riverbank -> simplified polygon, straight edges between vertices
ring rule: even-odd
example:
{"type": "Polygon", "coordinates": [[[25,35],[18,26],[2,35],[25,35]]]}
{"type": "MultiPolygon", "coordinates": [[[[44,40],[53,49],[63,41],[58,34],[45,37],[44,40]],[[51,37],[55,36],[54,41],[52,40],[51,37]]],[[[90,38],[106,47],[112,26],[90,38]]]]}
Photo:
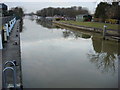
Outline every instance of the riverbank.
{"type": "Polygon", "coordinates": [[[60,22],[66,23],[73,24],[81,26],[89,27],[96,28],[103,29],[103,26],[106,25],[108,30],[118,30],[118,26],[120,25],[116,24],[105,23],[99,22],[86,22],[74,21],[70,20],[72,21],[62,21],[60,22]]]}
{"type": "MultiPolygon", "coordinates": [[[[84,31],[88,31],[94,33],[101,33],[99,34],[103,35],[103,29],[101,28],[92,27],[84,26],[79,25],[71,23],[67,23],[67,20],[66,22],[64,21],[53,21],[54,24],[60,26],[66,27],[69,28],[76,29],[84,31]]],[[[108,31],[108,28],[106,34],[105,38],[108,40],[113,40],[120,41],[120,38],[118,30],[109,29],[108,31]]],[[[75,21],[74,20],[74,22],[75,22],[75,21]]]]}
{"type": "MultiPolygon", "coordinates": [[[[4,43],[4,47],[2,51],[2,64],[4,65],[6,61],[16,60],[16,74],[17,78],[16,79],[17,83],[16,83],[18,88],[20,88],[22,85],[22,78],[21,63],[21,56],[20,41],[20,30],[19,32],[20,28],[20,20],[17,20],[15,25],[12,30],[12,32],[11,32],[9,37],[7,43],[4,43]]],[[[7,76],[8,88],[12,88],[13,86],[12,73],[11,72],[7,72],[7,76]]]]}

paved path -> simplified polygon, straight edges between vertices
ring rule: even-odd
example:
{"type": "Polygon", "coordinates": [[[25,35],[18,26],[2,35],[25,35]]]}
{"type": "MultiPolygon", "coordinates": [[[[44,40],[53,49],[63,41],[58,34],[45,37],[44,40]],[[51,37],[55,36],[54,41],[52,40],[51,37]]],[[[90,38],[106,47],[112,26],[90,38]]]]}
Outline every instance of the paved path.
{"type": "MultiPolygon", "coordinates": [[[[17,29],[19,26],[19,21],[17,21],[10,35],[8,42],[4,44],[4,48],[2,53],[2,57],[3,61],[2,60],[3,65],[6,61],[15,60],[16,60],[16,61],[18,65],[17,67],[16,65],[17,69],[17,84],[18,84],[22,85],[22,81],[21,66],[21,60],[20,45],[20,34],[19,29],[17,29]],[[15,42],[17,42],[17,45],[15,45],[15,42]]],[[[12,74],[11,72],[7,72],[8,77],[8,81],[11,85],[12,83],[13,85],[12,74]]]]}

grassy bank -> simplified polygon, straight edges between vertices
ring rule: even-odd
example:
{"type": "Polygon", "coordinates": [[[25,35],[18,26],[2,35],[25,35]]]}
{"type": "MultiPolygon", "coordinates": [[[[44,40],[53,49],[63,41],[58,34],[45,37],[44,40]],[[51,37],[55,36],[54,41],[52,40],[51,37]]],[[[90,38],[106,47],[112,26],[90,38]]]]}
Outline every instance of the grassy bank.
{"type": "Polygon", "coordinates": [[[60,21],[62,22],[72,24],[83,26],[90,27],[103,29],[103,26],[106,25],[107,26],[107,30],[108,29],[118,30],[118,27],[120,27],[120,25],[114,24],[103,23],[95,22],[86,22],[72,21],[60,21]]]}

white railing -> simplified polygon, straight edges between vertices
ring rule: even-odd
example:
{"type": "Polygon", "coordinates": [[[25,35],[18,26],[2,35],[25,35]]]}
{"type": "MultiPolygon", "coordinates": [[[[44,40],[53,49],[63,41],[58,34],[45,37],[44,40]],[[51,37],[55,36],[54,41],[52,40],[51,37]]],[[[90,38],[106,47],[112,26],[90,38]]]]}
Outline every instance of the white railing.
{"type": "MultiPolygon", "coordinates": [[[[12,19],[13,20],[8,21],[3,25],[2,26],[3,31],[4,29],[4,34],[0,33],[0,49],[3,49],[3,44],[2,37],[4,37],[4,41],[7,41],[8,37],[9,37],[10,33],[12,30],[16,22],[16,17],[12,19]],[[2,36],[3,35],[5,36],[2,36]]],[[[1,32],[1,31],[0,30],[0,32],[1,32]]]]}
{"type": "Polygon", "coordinates": [[[2,40],[2,36],[0,32],[0,49],[3,49],[2,40]]]}

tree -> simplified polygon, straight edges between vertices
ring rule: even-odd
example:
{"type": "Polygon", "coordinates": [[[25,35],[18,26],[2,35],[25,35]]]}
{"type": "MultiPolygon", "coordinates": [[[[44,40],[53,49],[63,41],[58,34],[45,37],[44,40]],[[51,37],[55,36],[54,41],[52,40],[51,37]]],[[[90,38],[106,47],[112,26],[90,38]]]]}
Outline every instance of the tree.
{"type": "Polygon", "coordinates": [[[35,12],[32,12],[28,14],[31,16],[36,14],[33,13],[35,12]]]}
{"type": "Polygon", "coordinates": [[[43,16],[44,17],[49,16],[53,16],[57,15],[62,16],[72,17],[76,17],[76,15],[83,14],[88,14],[89,13],[88,10],[81,8],[83,7],[79,7],[73,6],[75,7],[65,8],[55,8],[51,7],[45,8],[41,10],[39,10],[35,13],[39,16],[43,16]]]}
{"type": "Polygon", "coordinates": [[[95,11],[95,18],[99,18],[103,19],[103,22],[107,17],[106,12],[108,11],[111,6],[111,5],[106,2],[100,2],[97,7],[95,11]]]}
{"type": "Polygon", "coordinates": [[[96,9],[95,13],[94,17],[95,15],[95,18],[99,18],[103,20],[104,22],[105,20],[106,19],[116,19],[120,20],[120,12],[119,14],[120,10],[120,6],[118,2],[112,2],[112,4],[110,4],[106,2],[102,2],[100,3],[99,3],[96,9]]]}
{"type": "Polygon", "coordinates": [[[19,7],[14,7],[16,8],[10,8],[12,9],[8,11],[10,16],[16,16],[18,18],[16,19],[21,19],[24,15],[24,13],[23,8],[19,7]]]}
{"type": "Polygon", "coordinates": [[[120,12],[119,14],[120,10],[120,7],[118,3],[119,2],[113,2],[111,7],[110,7],[106,13],[106,14],[110,20],[110,17],[112,19],[116,19],[120,20],[120,12]]]}

